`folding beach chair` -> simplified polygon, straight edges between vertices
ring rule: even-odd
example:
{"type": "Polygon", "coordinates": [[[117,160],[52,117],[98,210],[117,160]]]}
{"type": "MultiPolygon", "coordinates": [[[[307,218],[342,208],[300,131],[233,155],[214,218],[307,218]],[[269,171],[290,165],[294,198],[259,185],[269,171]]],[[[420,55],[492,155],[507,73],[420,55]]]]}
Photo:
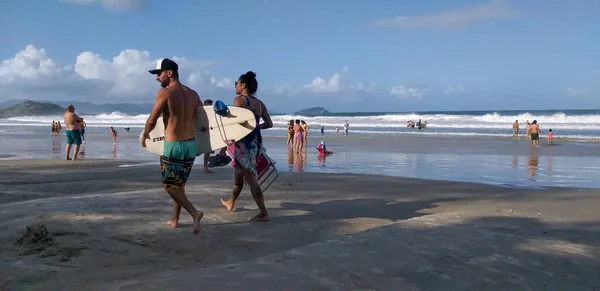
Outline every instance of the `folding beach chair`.
{"type": "MultiPolygon", "coordinates": [[[[278,178],[279,174],[274,164],[276,164],[261,150],[257,159],[257,164],[256,166],[258,182],[261,189],[264,192],[269,188],[274,181],[278,178]]],[[[227,147],[227,155],[231,157],[231,167],[235,166],[234,149],[235,145],[233,144],[227,147]]],[[[246,186],[248,184],[245,182],[246,186]]]]}
{"type": "MultiPolygon", "coordinates": [[[[274,164],[275,162],[273,161],[261,150],[257,159],[257,166],[256,166],[258,182],[259,186],[264,193],[270,186],[278,177],[278,172],[274,164]]],[[[228,106],[224,104],[221,100],[217,100],[214,104],[213,107],[216,115],[222,116],[226,116],[228,111],[228,106]]],[[[235,144],[230,144],[232,145],[227,146],[226,154],[231,158],[231,166],[234,167],[235,165],[234,150],[235,144]]],[[[224,142],[227,138],[226,136],[222,136],[224,142]]]]}

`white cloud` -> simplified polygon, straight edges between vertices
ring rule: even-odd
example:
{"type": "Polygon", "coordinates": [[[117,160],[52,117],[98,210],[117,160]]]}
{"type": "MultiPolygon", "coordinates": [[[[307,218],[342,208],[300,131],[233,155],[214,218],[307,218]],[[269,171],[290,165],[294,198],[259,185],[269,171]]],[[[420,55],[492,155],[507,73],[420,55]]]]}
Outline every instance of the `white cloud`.
{"type": "Polygon", "coordinates": [[[580,87],[575,87],[571,86],[566,88],[565,87],[566,94],[573,96],[578,96],[587,95],[591,92],[590,88],[586,86],[580,87]]]}
{"type": "Polygon", "coordinates": [[[392,95],[403,98],[420,98],[424,96],[424,94],[430,89],[423,87],[411,87],[404,85],[400,85],[391,88],[390,93],[392,95]]]}
{"type": "MultiPolygon", "coordinates": [[[[71,100],[92,101],[98,103],[106,101],[111,102],[125,99],[130,101],[143,100],[150,101],[159,87],[154,75],[149,74],[148,70],[154,68],[158,57],[151,57],[149,52],[132,49],[125,49],[111,59],[104,59],[98,54],[90,51],[82,52],[76,57],[74,65],[61,65],[50,57],[43,48],[38,49],[33,45],[28,45],[25,49],[19,52],[12,58],[0,62],[0,99],[20,99],[24,98],[54,100],[71,100]]],[[[195,89],[200,93],[208,94],[219,88],[223,88],[233,91],[232,82],[228,77],[219,80],[210,74],[208,67],[213,63],[199,60],[192,60],[176,56],[171,58],[180,65],[180,77],[182,81],[195,89]]]]}
{"type": "Polygon", "coordinates": [[[449,29],[463,28],[475,23],[499,19],[511,18],[520,15],[508,0],[492,0],[485,3],[472,5],[434,13],[417,16],[400,16],[392,18],[375,19],[374,24],[378,26],[384,26],[408,28],[421,28],[442,30],[449,29]]]}
{"type": "Polygon", "coordinates": [[[443,95],[448,95],[457,94],[465,91],[465,89],[463,85],[457,85],[459,86],[451,87],[447,89],[443,92],[443,95]]]}
{"type": "Polygon", "coordinates": [[[233,84],[234,84],[233,80],[228,78],[224,78],[220,80],[218,80],[214,77],[210,77],[210,82],[213,86],[221,88],[234,88],[233,84]]]}
{"type": "Polygon", "coordinates": [[[332,75],[328,80],[322,79],[324,78],[318,77],[314,78],[311,83],[304,85],[303,87],[315,93],[338,93],[345,89],[341,82],[342,75],[348,73],[348,67],[343,67],[341,72],[337,72],[332,75]]]}
{"type": "Polygon", "coordinates": [[[62,2],[66,2],[83,5],[95,4],[99,4],[108,10],[125,11],[130,11],[139,9],[143,4],[146,0],[57,0],[62,2]]]}

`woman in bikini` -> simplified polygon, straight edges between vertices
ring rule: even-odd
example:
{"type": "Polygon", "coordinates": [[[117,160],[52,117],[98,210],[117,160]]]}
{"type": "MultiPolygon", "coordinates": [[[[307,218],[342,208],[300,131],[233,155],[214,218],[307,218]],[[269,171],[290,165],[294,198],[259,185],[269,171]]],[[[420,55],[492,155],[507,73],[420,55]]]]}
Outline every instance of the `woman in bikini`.
{"type": "Polygon", "coordinates": [[[264,103],[254,96],[258,87],[258,83],[254,72],[249,71],[245,74],[241,75],[235,83],[235,87],[237,96],[233,99],[233,105],[251,110],[254,113],[257,125],[262,117],[264,122],[258,126],[248,135],[235,143],[234,151],[235,171],[234,185],[232,192],[232,197],[228,200],[221,199],[221,203],[226,207],[229,212],[233,211],[235,202],[239,196],[244,186],[244,179],[250,187],[251,193],[258,207],[260,212],[249,220],[254,221],[269,221],[269,215],[265,205],[263,193],[257,180],[257,159],[261,153],[267,158],[262,142],[261,129],[267,129],[272,128],[273,124],[270,116],[264,103]]]}
{"type": "Polygon", "coordinates": [[[300,120],[295,120],[294,131],[294,148],[296,151],[300,151],[302,149],[304,141],[303,142],[304,133],[303,135],[304,130],[303,128],[300,124],[300,120]]]}
{"type": "Polygon", "coordinates": [[[307,134],[310,128],[307,123],[303,120],[301,120],[301,125],[303,129],[303,143],[304,141],[303,147],[304,149],[304,145],[308,144],[307,143],[307,134]]]}
{"type": "Polygon", "coordinates": [[[294,121],[292,120],[290,120],[288,124],[288,131],[287,146],[293,145],[293,141],[294,129],[293,131],[294,125],[294,121]]]}

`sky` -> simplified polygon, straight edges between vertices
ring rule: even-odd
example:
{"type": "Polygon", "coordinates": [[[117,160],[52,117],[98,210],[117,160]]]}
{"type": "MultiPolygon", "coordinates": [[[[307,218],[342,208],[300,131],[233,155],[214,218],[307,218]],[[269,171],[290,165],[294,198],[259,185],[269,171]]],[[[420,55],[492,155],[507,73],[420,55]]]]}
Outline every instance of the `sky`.
{"type": "Polygon", "coordinates": [[[160,58],[172,58],[180,65],[181,82],[198,91],[202,99],[222,100],[229,105],[235,96],[234,81],[248,70],[256,71],[259,84],[257,95],[271,111],[292,112],[319,105],[333,112],[377,112],[477,110],[600,109],[600,1],[594,0],[518,0],[422,0],[323,1],[319,0],[207,0],[203,1],[121,0],[0,0],[0,102],[12,99],[60,101],[86,101],[94,103],[152,103],[160,86],[149,72],[160,58]]]}

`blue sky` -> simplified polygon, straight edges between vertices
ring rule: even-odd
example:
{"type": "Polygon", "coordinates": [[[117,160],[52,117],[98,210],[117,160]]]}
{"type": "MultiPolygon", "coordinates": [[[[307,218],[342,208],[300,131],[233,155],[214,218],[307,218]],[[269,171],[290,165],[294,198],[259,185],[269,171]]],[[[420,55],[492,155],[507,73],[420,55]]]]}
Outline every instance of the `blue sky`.
{"type": "Polygon", "coordinates": [[[236,1],[72,0],[0,1],[0,86],[0,101],[19,98],[105,102],[152,102],[158,85],[147,71],[161,57],[178,57],[182,73],[182,81],[198,91],[204,98],[228,100],[234,98],[233,80],[248,70],[256,71],[259,79],[259,96],[273,111],[288,112],[311,106],[322,106],[332,111],[382,111],[512,109],[551,109],[600,108],[600,5],[598,1],[582,0],[511,1],[507,0],[349,1],[273,0],[236,1]]]}

